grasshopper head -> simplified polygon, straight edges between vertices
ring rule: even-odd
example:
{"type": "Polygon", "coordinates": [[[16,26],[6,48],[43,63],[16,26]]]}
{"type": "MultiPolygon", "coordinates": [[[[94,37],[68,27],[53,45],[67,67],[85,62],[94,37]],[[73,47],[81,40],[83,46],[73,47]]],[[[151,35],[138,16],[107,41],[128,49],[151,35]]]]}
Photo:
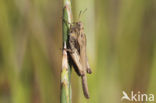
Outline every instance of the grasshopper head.
{"type": "Polygon", "coordinates": [[[84,28],[83,24],[80,20],[79,22],[76,22],[76,26],[80,29],[78,30],[83,30],[84,28]]]}

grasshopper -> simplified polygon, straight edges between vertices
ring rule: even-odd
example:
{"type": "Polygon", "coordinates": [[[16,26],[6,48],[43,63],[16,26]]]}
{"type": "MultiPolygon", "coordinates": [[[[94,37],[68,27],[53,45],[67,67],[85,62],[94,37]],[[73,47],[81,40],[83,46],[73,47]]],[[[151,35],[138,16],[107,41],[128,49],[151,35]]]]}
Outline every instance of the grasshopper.
{"type": "Polygon", "coordinates": [[[82,22],[80,21],[76,22],[71,23],[73,24],[68,23],[70,24],[69,34],[69,38],[68,38],[69,40],[68,49],[65,49],[69,52],[71,59],[72,59],[74,68],[78,75],[81,76],[82,82],[83,91],[84,95],[88,100],[89,96],[88,89],[87,81],[86,72],[90,74],[92,73],[92,72],[89,65],[87,56],[86,51],[87,41],[86,36],[84,32],[84,27],[82,22]]]}
{"type": "Polygon", "coordinates": [[[73,25],[71,25],[69,33],[69,48],[71,48],[66,51],[69,51],[72,58],[78,68],[78,69],[80,73],[80,75],[84,75],[84,70],[81,66],[83,62],[83,64],[85,63],[84,67],[85,65],[87,72],[87,73],[91,74],[91,70],[89,65],[86,53],[86,37],[83,30],[83,25],[81,21],[77,22],[74,22],[73,25]],[[83,56],[84,55],[86,56],[83,56]]]}
{"type": "Polygon", "coordinates": [[[87,41],[86,36],[84,32],[84,28],[82,22],[80,21],[76,23],[77,26],[79,30],[78,37],[77,41],[78,41],[80,52],[79,50],[81,63],[83,67],[83,69],[85,73],[83,74],[86,74],[81,76],[82,80],[83,92],[86,98],[89,98],[89,96],[87,82],[86,72],[90,74],[92,73],[92,72],[89,65],[86,53],[86,49],[87,41]]]}

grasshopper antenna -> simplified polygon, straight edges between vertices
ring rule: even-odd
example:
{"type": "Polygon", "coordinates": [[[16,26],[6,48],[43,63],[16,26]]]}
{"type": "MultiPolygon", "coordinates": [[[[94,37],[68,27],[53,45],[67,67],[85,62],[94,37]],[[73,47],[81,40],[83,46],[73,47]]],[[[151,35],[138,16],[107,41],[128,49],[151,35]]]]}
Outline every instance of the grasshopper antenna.
{"type": "Polygon", "coordinates": [[[87,11],[87,7],[83,12],[82,15],[87,11]]]}
{"type": "Polygon", "coordinates": [[[83,11],[81,10],[79,14],[78,21],[80,18],[80,16],[84,14],[87,10],[87,8],[83,11]]]}
{"type": "Polygon", "coordinates": [[[78,20],[79,20],[82,12],[82,9],[79,14],[78,20]]]}

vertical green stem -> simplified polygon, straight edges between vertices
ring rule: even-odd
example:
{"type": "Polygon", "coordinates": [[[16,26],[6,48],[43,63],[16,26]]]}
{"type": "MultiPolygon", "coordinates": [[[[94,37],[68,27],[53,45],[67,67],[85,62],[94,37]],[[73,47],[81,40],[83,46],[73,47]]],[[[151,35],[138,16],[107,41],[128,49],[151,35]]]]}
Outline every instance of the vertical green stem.
{"type": "MultiPolygon", "coordinates": [[[[60,100],[61,98],[61,103],[71,103],[71,82],[70,84],[71,78],[70,79],[71,73],[71,66],[69,64],[67,53],[64,49],[63,52],[62,63],[61,78],[61,96],[60,100]]],[[[73,22],[72,21],[71,3],[71,1],[69,0],[63,0],[63,21],[64,19],[63,26],[63,45],[64,47],[62,48],[66,48],[67,39],[68,35],[69,27],[70,27],[69,23],[73,22]]]]}

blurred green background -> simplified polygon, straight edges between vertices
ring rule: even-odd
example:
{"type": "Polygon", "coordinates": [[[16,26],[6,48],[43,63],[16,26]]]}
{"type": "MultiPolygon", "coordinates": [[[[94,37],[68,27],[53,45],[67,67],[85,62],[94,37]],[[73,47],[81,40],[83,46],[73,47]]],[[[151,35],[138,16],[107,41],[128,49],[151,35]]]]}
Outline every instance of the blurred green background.
{"type": "MultiPolygon", "coordinates": [[[[81,85],[81,80],[73,70],[72,73],[72,99],[73,103],[121,103],[122,91],[126,91],[130,95],[130,91],[145,93],[151,93],[156,95],[156,20],[156,0],[72,0],[72,8],[74,20],[77,20],[79,12],[87,8],[87,11],[81,16],[80,20],[84,23],[85,31],[87,38],[87,51],[90,65],[93,71],[93,75],[88,75],[88,85],[91,99],[87,100],[84,98],[81,85]]],[[[60,49],[62,46],[62,0],[0,0],[0,103],[59,103],[60,99],[60,74],[62,59],[62,53],[60,49]]]]}

